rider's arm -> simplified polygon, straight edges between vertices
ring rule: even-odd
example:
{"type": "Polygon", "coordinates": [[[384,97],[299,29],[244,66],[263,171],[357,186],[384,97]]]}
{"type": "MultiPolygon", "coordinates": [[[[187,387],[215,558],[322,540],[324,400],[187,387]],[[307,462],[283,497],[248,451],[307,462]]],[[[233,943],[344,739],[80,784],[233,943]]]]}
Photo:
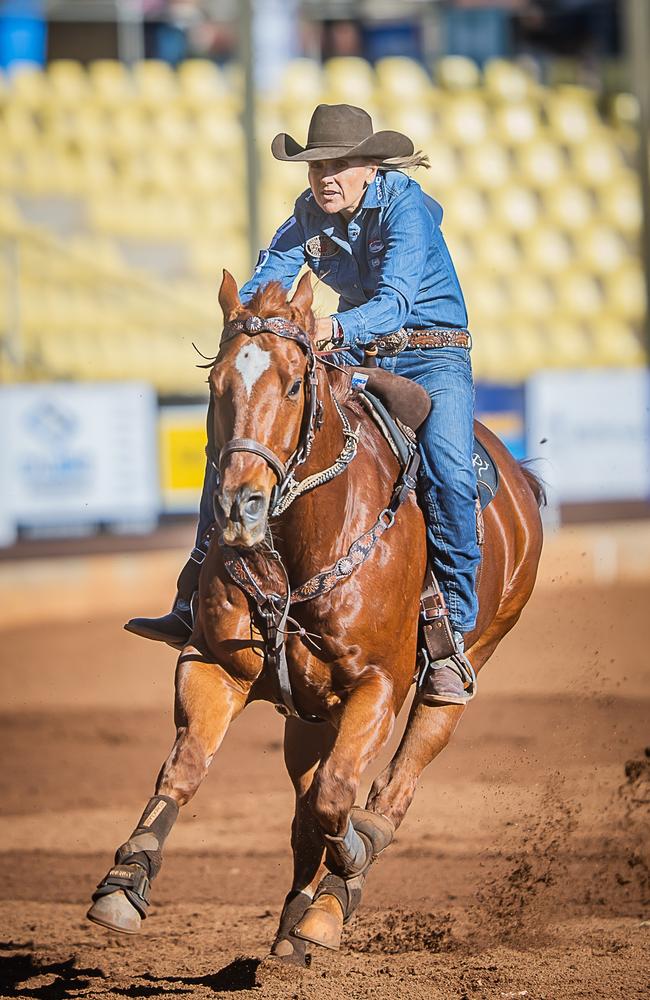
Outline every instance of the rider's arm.
{"type": "Polygon", "coordinates": [[[394,332],[403,326],[412,309],[419,291],[428,255],[431,251],[435,223],[425,205],[421,189],[414,183],[409,185],[390,203],[382,222],[381,235],[386,250],[376,291],[372,298],[362,305],[335,314],[343,332],[346,345],[359,345],[369,342],[376,336],[394,332]]]}
{"type": "Polygon", "coordinates": [[[289,289],[305,262],[303,228],[294,215],[281,225],[275,234],[267,250],[261,250],[256,267],[251,278],[240,290],[240,298],[245,305],[259,287],[271,281],[280,281],[285,289],[289,289]]]}

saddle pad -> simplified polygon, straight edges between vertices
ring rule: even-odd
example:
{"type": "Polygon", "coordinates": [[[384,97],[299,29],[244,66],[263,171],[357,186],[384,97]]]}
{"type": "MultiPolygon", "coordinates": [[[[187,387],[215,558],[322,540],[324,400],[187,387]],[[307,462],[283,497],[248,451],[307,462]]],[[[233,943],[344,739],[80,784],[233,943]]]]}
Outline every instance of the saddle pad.
{"type": "Polygon", "coordinates": [[[477,479],[478,494],[482,511],[486,508],[495,496],[499,486],[499,473],[495,463],[488,452],[475,436],[472,459],[477,479]]]}

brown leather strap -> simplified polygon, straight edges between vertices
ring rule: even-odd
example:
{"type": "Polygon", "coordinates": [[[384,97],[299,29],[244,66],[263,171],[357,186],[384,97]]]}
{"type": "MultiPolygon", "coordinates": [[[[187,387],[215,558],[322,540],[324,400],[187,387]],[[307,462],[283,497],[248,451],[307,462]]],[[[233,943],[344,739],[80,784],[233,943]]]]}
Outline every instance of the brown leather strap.
{"type": "Polygon", "coordinates": [[[471,336],[467,330],[453,328],[445,329],[435,329],[421,329],[409,331],[408,343],[405,349],[424,348],[457,347],[471,348],[471,336]]]}

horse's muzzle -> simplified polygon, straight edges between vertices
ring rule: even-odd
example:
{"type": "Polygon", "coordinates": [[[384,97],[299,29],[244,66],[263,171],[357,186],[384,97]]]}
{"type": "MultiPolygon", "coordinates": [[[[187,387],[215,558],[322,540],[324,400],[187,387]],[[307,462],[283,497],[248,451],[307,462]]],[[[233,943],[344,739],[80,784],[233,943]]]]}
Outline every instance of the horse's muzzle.
{"type": "Polygon", "coordinates": [[[227,489],[218,492],[216,496],[215,513],[222,529],[224,543],[229,545],[247,548],[260,543],[265,536],[270,498],[261,489],[247,485],[243,485],[232,491],[227,489]]]}

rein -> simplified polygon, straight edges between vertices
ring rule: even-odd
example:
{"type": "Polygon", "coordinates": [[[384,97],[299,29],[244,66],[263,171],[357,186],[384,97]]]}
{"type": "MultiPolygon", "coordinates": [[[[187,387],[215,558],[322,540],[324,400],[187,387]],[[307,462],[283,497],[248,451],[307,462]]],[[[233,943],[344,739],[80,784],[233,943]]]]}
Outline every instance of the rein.
{"type": "MultiPolygon", "coordinates": [[[[286,636],[296,634],[314,641],[314,637],[289,616],[291,606],[324,595],[349,576],[367,559],[379,538],[392,526],[398,509],[415,487],[419,456],[413,445],[408,460],[396,484],[390,504],[379,515],[374,525],[351,544],[346,555],[292,591],[286,568],[279,553],[271,546],[266,553],[277,566],[284,583],[284,593],[265,593],[242,552],[223,546],[224,565],[233,582],[249,597],[262,624],[266,664],[275,680],[278,700],[275,707],[282,714],[315,723],[323,722],[320,717],[300,713],[295,705],[286,655],[286,636]],[[296,627],[292,633],[286,627],[289,622],[296,627]]],[[[309,457],[316,432],[322,426],[323,406],[318,397],[315,354],[308,336],[296,323],[281,317],[264,318],[251,316],[244,320],[235,320],[226,326],[222,339],[226,342],[242,332],[251,335],[267,332],[295,341],[304,349],[307,356],[307,369],[305,379],[306,408],[299,443],[285,463],[267,446],[251,438],[235,438],[227,442],[217,456],[210,432],[208,436],[208,458],[219,475],[226,457],[238,452],[248,452],[263,458],[276,474],[278,481],[271,498],[268,517],[279,517],[300,496],[333,479],[344,471],[357,454],[360,424],[354,432],[345,413],[334,397],[333,401],[341,421],[344,438],[342,451],[332,465],[299,481],[293,471],[309,457]]],[[[213,500],[216,512],[216,490],[213,500]]]]}

